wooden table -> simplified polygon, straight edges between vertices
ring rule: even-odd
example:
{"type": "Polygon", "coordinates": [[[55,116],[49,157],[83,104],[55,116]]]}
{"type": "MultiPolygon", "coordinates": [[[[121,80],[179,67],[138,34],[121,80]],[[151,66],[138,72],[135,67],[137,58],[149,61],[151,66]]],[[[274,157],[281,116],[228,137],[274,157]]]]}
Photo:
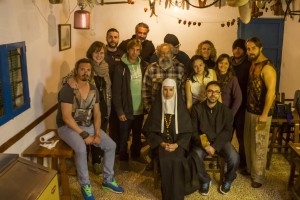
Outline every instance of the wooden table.
{"type": "Polygon", "coordinates": [[[299,170],[300,168],[300,143],[289,143],[289,145],[292,151],[292,158],[290,175],[288,185],[289,188],[292,187],[292,193],[293,199],[299,200],[300,198],[300,177],[298,174],[296,182],[294,185],[295,172],[296,172],[296,168],[297,166],[299,170]]]}
{"type": "MultiPolygon", "coordinates": [[[[288,123],[288,120],[284,118],[272,118],[272,125],[274,125],[274,127],[271,138],[270,140],[271,140],[269,147],[269,150],[267,158],[267,164],[266,168],[269,169],[273,152],[273,148],[284,148],[287,150],[289,146],[288,147],[288,142],[283,146],[284,145],[279,145],[275,143],[276,140],[279,136],[279,128],[285,123],[288,123]]],[[[291,124],[293,124],[294,128],[294,141],[292,141],[290,142],[298,143],[300,142],[299,137],[299,128],[300,120],[298,112],[295,109],[293,112],[293,119],[291,119],[291,124]]],[[[280,135],[281,138],[283,136],[281,135],[280,135]]]]}
{"type": "MultiPolygon", "coordinates": [[[[37,163],[43,165],[43,158],[48,157],[52,158],[52,165],[51,163],[52,168],[58,170],[60,174],[60,184],[62,188],[62,194],[61,199],[71,199],[67,171],[66,158],[72,158],[74,153],[72,149],[64,142],[60,140],[53,149],[49,149],[40,146],[39,136],[36,141],[35,141],[24,151],[22,155],[25,157],[32,157],[30,158],[36,157],[37,159],[37,163]],[[59,162],[59,166],[58,168],[58,164],[59,162]]],[[[42,133],[41,136],[52,131],[56,132],[55,140],[60,138],[57,135],[57,130],[55,129],[49,129],[42,133]]]]}

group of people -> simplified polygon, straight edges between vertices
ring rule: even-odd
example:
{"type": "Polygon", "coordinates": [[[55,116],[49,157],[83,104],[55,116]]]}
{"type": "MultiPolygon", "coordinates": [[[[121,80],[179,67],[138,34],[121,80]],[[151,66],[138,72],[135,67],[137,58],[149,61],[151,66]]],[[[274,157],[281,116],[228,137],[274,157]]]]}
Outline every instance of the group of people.
{"type": "MultiPolygon", "coordinates": [[[[232,46],[233,57],[223,53],[217,57],[216,49],[211,41],[205,40],[199,44],[194,56],[190,57],[179,49],[180,45],[178,38],[172,34],[167,34],[164,39],[164,43],[155,48],[152,42],[146,39],[150,29],[146,23],[139,23],[135,28],[135,33],[132,38],[119,43],[119,32],[114,27],[108,30],[106,36],[106,44],[96,41],[87,49],[86,57],[77,61],[74,70],[63,79],[63,85],[58,95],[59,106],[57,116],[58,134],[74,151],[78,179],[84,199],[94,200],[88,173],[88,153],[91,152],[92,162],[95,174],[103,171],[103,188],[117,193],[123,193],[124,189],[114,180],[114,164],[116,154],[120,162],[119,169],[125,172],[130,170],[129,160],[147,164],[147,160],[141,155],[141,133],[145,135],[150,146],[152,159],[156,156],[159,161],[162,182],[161,190],[163,199],[184,199],[185,195],[198,190],[203,195],[208,195],[211,183],[211,179],[205,170],[204,159],[207,155],[213,155],[217,153],[225,159],[227,170],[221,181],[220,192],[224,194],[228,193],[239,169],[241,174],[252,177],[252,187],[256,188],[261,187],[265,180],[266,159],[270,125],[275,96],[276,74],[274,66],[262,53],[262,44],[259,38],[254,37],[247,40],[237,39],[232,46]],[[231,143],[234,130],[239,143],[238,153],[231,143]],[[208,141],[204,146],[199,135],[205,135],[208,141]],[[132,142],[128,152],[128,140],[132,132],[132,142]],[[102,161],[103,169],[99,168],[102,161]]],[[[151,170],[151,161],[147,168],[151,170]]]]}

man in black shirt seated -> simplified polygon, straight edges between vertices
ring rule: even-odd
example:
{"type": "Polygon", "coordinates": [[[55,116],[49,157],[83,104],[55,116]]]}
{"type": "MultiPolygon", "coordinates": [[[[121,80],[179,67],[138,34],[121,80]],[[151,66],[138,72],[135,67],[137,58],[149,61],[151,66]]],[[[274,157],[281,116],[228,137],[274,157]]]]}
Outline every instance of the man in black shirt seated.
{"type": "Polygon", "coordinates": [[[195,151],[199,157],[200,161],[200,166],[198,170],[199,178],[201,182],[200,191],[201,195],[208,195],[211,182],[211,178],[205,170],[203,159],[208,155],[213,155],[216,153],[225,158],[225,162],[227,163],[227,171],[224,178],[225,178],[220,188],[220,192],[223,194],[227,194],[230,190],[231,185],[237,175],[236,174],[239,164],[239,155],[231,143],[232,132],[233,116],[229,108],[218,101],[221,95],[221,91],[219,83],[215,81],[210,81],[206,87],[206,95],[207,99],[205,101],[194,104],[191,111],[192,124],[194,129],[193,142],[193,151],[195,151]],[[198,134],[205,134],[207,138],[207,145],[202,144],[198,134]]]}

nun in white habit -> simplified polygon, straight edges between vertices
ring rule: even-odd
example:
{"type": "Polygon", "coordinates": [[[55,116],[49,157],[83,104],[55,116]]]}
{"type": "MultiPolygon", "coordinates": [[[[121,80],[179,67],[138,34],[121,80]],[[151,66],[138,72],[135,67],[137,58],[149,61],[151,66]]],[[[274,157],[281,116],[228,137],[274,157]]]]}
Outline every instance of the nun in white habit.
{"type": "Polygon", "coordinates": [[[186,158],[189,147],[190,139],[193,131],[190,116],[180,94],[180,89],[177,90],[176,81],[168,78],[163,81],[161,90],[153,104],[143,128],[143,132],[146,136],[150,147],[154,150],[155,154],[159,158],[161,177],[161,185],[162,199],[167,200],[183,200],[185,193],[185,181],[186,158]]]}

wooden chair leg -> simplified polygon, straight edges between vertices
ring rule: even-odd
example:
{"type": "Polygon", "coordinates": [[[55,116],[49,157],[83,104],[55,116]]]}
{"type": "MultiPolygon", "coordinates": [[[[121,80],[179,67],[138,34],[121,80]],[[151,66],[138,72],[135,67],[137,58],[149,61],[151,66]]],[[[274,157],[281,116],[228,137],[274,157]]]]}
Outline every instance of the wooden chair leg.
{"type": "Polygon", "coordinates": [[[269,147],[269,151],[267,155],[267,162],[266,169],[269,170],[272,156],[273,152],[273,146],[275,143],[277,135],[278,130],[278,126],[275,126],[271,137],[271,141],[269,147]]]}
{"type": "Polygon", "coordinates": [[[159,188],[159,177],[160,179],[159,172],[158,160],[157,158],[153,158],[153,163],[154,167],[153,165],[154,179],[154,188],[157,189],[159,188]]]}
{"type": "Polygon", "coordinates": [[[225,162],[224,158],[223,158],[219,156],[219,158],[218,158],[220,165],[219,163],[220,169],[220,182],[222,183],[224,178],[225,170],[225,162]]]}
{"type": "Polygon", "coordinates": [[[288,188],[292,188],[290,187],[293,186],[295,175],[296,166],[294,162],[295,161],[292,161],[291,165],[290,176],[289,174],[288,188]]]}

